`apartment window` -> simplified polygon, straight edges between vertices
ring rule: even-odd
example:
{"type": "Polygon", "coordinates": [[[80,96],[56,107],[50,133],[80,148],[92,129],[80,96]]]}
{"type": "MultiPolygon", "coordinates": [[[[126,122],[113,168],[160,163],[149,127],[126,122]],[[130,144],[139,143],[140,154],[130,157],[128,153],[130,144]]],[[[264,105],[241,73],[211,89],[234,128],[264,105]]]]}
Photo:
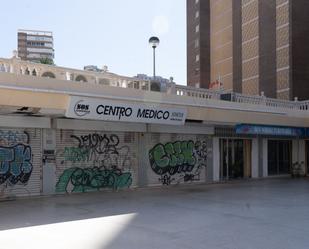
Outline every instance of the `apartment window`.
{"type": "Polygon", "coordinates": [[[199,11],[196,11],[195,16],[196,19],[199,18],[199,11]]]}
{"type": "Polygon", "coordinates": [[[195,48],[198,48],[199,46],[199,40],[197,38],[195,41],[195,48]]]}
{"type": "Polygon", "coordinates": [[[200,88],[200,83],[198,82],[199,83],[195,83],[195,87],[198,88],[200,88]]]}
{"type": "Polygon", "coordinates": [[[198,75],[200,71],[200,68],[196,68],[195,71],[195,75],[198,75]]]}
{"type": "Polygon", "coordinates": [[[197,34],[199,31],[199,25],[200,24],[196,25],[195,30],[197,34]]]}
{"type": "Polygon", "coordinates": [[[200,59],[200,55],[198,53],[195,58],[195,59],[197,63],[200,59]]]}
{"type": "Polygon", "coordinates": [[[30,36],[28,34],[27,39],[27,41],[40,41],[53,42],[53,38],[51,37],[46,37],[30,36]]]}

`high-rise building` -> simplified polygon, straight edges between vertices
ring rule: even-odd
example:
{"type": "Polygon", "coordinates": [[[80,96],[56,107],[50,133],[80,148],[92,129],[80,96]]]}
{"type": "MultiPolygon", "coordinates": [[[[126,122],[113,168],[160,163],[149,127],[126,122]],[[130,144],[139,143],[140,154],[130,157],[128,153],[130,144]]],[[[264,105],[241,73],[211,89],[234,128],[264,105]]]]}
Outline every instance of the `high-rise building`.
{"type": "Polygon", "coordinates": [[[52,32],[47,31],[25,30],[18,30],[18,56],[23,60],[38,62],[42,59],[47,58],[53,60],[54,58],[53,40],[53,36],[52,32]]]}
{"type": "Polygon", "coordinates": [[[206,88],[219,88],[252,95],[257,95],[264,91],[265,96],[283,99],[292,99],[296,97],[303,99],[309,99],[309,66],[309,0],[187,0],[187,50],[188,62],[187,67],[188,85],[206,88]]]}
{"type": "Polygon", "coordinates": [[[187,79],[188,85],[196,87],[207,88],[210,81],[210,18],[209,20],[210,11],[209,0],[187,0],[187,79]]]}

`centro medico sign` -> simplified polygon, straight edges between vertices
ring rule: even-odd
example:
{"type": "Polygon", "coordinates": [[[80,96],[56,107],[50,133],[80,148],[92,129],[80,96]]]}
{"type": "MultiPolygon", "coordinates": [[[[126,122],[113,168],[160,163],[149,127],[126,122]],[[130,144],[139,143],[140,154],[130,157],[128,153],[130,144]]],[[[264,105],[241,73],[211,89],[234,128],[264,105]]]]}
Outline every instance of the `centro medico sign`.
{"type": "Polygon", "coordinates": [[[186,109],[171,108],[151,105],[141,104],[136,104],[124,103],[116,101],[106,100],[102,100],[94,98],[86,98],[71,96],[69,106],[66,112],[66,117],[73,118],[95,120],[130,122],[148,123],[159,124],[180,125],[184,125],[187,114],[186,109]]]}

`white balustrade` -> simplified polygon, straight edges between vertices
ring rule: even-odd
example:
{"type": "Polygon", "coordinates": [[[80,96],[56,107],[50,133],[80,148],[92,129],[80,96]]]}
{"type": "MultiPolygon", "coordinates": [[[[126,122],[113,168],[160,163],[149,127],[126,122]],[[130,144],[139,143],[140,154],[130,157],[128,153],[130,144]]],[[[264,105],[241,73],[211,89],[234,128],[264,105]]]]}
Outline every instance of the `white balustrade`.
{"type": "MultiPolygon", "coordinates": [[[[309,111],[309,101],[299,101],[295,97],[295,101],[291,101],[269,98],[267,98],[262,92],[260,96],[253,96],[237,93],[225,92],[221,90],[216,90],[204,89],[180,85],[170,82],[163,91],[167,94],[174,95],[183,96],[205,100],[211,99],[215,100],[230,101],[236,103],[255,105],[259,106],[264,109],[268,109],[277,108],[283,110],[294,110],[309,111]]],[[[138,89],[146,91],[150,91],[150,81],[140,80],[139,79],[121,76],[114,74],[110,74],[91,72],[82,72],[86,75],[93,74],[95,80],[94,83],[99,84],[100,81],[106,80],[110,86],[138,89]]],[[[23,61],[15,58],[11,59],[4,59],[0,58],[0,71],[5,72],[19,74],[25,74],[28,70],[31,75],[35,71],[37,76],[41,75],[39,72],[45,68],[50,66],[23,61]]],[[[70,70],[66,68],[57,67],[57,71],[63,71],[64,77],[67,80],[73,80],[72,75],[78,71],[74,69],[70,70]]],[[[91,82],[87,83],[91,85],[91,82]]]]}
{"type": "Polygon", "coordinates": [[[187,96],[196,98],[209,99],[220,99],[220,92],[207,89],[203,89],[199,88],[190,87],[179,85],[175,85],[175,93],[178,95],[183,96],[187,96]]]}

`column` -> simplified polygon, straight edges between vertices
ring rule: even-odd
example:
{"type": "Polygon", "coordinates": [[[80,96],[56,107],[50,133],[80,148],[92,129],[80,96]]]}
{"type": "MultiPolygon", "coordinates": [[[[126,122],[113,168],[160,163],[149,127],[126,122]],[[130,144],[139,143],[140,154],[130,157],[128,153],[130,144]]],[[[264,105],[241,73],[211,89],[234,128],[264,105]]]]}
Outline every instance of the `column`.
{"type": "Polygon", "coordinates": [[[214,137],[213,140],[213,152],[212,175],[213,176],[212,180],[215,182],[220,180],[220,141],[219,143],[220,139],[218,137],[214,137]]]}
{"type": "Polygon", "coordinates": [[[251,166],[251,174],[252,178],[259,178],[259,161],[260,157],[259,152],[260,154],[259,146],[259,142],[257,138],[253,138],[255,139],[252,139],[252,154],[251,161],[252,159],[251,166]]]}

